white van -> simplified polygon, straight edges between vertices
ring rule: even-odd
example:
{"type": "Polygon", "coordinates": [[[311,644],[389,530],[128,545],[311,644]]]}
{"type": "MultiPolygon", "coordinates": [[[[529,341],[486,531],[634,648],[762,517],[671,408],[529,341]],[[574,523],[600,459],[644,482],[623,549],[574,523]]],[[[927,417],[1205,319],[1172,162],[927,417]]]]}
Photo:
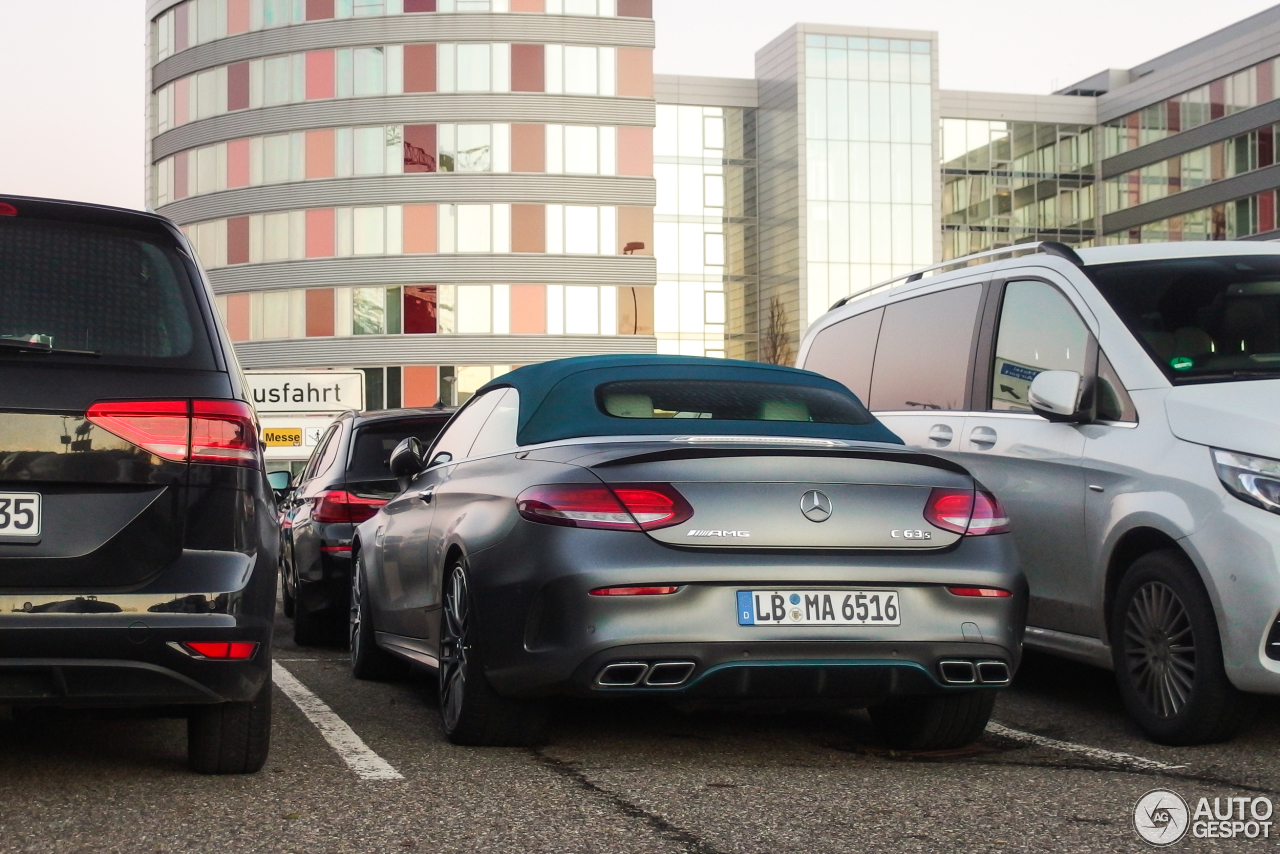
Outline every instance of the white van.
{"type": "Polygon", "coordinates": [[[1031,590],[1028,646],[1113,669],[1128,710],[1152,739],[1168,744],[1196,744],[1229,738],[1250,720],[1255,694],[1280,694],[1280,248],[1270,243],[1187,242],[1081,249],[1046,242],[995,250],[912,273],[841,301],[811,326],[800,347],[798,365],[845,382],[906,444],[954,458],[997,494],[1007,509],[1031,590]]]}

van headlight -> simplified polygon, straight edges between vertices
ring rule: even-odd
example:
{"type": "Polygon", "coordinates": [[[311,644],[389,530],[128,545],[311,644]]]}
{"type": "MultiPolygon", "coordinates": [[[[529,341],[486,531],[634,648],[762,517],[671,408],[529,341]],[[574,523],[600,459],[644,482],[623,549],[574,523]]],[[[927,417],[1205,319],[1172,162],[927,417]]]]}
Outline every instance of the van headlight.
{"type": "Polygon", "coordinates": [[[1222,450],[1213,449],[1212,453],[1218,476],[1226,489],[1240,499],[1275,513],[1280,513],[1280,461],[1222,450]]]}

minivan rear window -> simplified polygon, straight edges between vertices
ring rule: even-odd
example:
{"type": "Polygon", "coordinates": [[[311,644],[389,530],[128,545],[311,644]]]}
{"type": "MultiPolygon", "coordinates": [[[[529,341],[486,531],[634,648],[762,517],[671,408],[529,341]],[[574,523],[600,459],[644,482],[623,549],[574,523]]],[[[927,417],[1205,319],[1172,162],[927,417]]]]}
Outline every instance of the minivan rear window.
{"type": "Polygon", "coordinates": [[[1173,382],[1195,382],[1240,380],[1280,377],[1280,256],[1241,255],[1237,256],[1165,259],[1092,266],[1084,268],[1102,295],[1173,382]]]}
{"type": "MultiPolygon", "coordinates": [[[[3,342],[28,343],[57,350],[87,351],[97,355],[93,363],[133,364],[202,369],[214,369],[213,355],[186,268],[174,247],[165,245],[152,236],[115,228],[5,216],[0,219],[0,358],[12,359],[18,352],[3,342]]],[[[21,358],[43,358],[36,353],[21,358]]]]}
{"type": "Polygon", "coordinates": [[[429,447],[448,420],[443,417],[435,419],[419,419],[376,422],[358,429],[355,435],[355,444],[348,472],[348,479],[353,481],[391,479],[390,456],[397,444],[404,439],[413,436],[421,441],[424,448],[429,447]]]}
{"type": "Polygon", "coordinates": [[[613,417],[627,419],[702,419],[729,421],[762,421],[807,422],[827,424],[865,425],[872,423],[872,416],[853,396],[828,389],[801,385],[709,380],[664,380],[619,381],[602,384],[596,389],[596,400],[602,412],[613,417]]]}

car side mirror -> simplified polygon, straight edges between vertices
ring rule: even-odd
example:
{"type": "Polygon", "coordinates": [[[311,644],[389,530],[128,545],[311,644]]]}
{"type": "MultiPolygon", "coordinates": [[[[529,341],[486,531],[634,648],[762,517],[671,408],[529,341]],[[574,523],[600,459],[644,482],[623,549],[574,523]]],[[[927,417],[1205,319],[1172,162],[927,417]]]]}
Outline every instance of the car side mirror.
{"type": "Polygon", "coordinates": [[[1085,419],[1085,414],[1080,407],[1082,395],[1083,377],[1075,371],[1043,371],[1035,376],[1030,386],[1028,397],[1028,401],[1033,411],[1051,421],[1060,422],[1079,422],[1085,419]]]}
{"type": "Polygon", "coordinates": [[[453,461],[452,453],[445,451],[441,451],[433,457],[427,467],[429,468],[434,466],[446,464],[453,461]]]}
{"type": "Polygon", "coordinates": [[[280,492],[287,490],[289,488],[291,477],[289,471],[272,471],[267,474],[268,481],[273,491],[280,492]]]}
{"type": "Polygon", "coordinates": [[[400,441],[393,450],[389,460],[389,465],[392,475],[400,481],[402,487],[407,486],[407,482],[418,474],[425,468],[422,457],[423,451],[421,442],[415,437],[409,437],[400,441]]]}

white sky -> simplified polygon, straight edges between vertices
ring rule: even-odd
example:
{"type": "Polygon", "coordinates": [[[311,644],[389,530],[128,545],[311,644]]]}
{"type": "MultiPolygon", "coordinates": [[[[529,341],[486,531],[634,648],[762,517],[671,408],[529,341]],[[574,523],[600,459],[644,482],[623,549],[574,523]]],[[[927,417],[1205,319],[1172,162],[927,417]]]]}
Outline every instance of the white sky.
{"type": "MultiPolygon", "coordinates": [[[[753,77],[755,51],[797,21],[934,30],[940,33],[940,72],[942,88],[1045,93],[1108,67],[1130,67],[1268,7],[1271,3],[1252,0],[1218,3],[1190,0],[877,0],[654,0],[657,29],[656,69],[659,73],[753,77]]],[[[145,0],[0,0],[0,52],[5,70],[0,82],[0,192],[77,199],[139,208],[143,206],[145,47],[145,0]]]]}

